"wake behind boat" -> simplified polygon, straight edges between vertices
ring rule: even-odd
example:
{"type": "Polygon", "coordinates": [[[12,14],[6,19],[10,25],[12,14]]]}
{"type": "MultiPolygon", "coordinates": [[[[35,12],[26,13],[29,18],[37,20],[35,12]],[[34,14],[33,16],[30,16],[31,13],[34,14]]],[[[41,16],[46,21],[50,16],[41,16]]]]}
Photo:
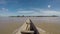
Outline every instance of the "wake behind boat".
{"type": "Polygon", "coordinates": [[[17,29],[12,33],[15,34],[49,34],[49,33],[40,28],[39,28],[33,24],[31,20],[29,19],[27,19],[25,23],[18,29],[17,29]]]}

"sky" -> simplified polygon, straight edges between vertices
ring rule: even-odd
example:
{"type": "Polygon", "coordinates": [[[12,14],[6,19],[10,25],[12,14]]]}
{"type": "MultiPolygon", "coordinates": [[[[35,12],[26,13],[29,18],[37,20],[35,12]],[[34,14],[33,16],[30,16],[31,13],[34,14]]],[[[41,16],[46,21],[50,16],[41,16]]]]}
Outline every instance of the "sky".
{"type": "Polygon", "coordinates": [[[0,0],[0,16],[17,16],[18,15],[23,16],[21,15],[30,16],[48,16],[55,15],[60,16],[60,0],[0,0]]]}

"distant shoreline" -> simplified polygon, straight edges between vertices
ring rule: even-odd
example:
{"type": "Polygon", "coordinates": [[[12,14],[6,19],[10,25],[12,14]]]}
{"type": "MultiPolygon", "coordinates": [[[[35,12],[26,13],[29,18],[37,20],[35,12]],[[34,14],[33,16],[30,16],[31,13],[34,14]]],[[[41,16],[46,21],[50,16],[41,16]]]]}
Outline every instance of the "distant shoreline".
{"type": "Polygon", "coordinates": [[[58,16],[8,16],[11,17],[60,17],[58,16]]]}

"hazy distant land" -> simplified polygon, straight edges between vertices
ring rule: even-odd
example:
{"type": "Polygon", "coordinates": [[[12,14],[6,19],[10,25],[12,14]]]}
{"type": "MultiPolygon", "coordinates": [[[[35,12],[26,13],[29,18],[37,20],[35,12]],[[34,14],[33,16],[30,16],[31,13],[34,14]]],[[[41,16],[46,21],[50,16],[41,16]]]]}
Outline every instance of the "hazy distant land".
{"type": "Polygon", "coordinates": [[[60,17],[55,15],[49,16],[23,16],[25,15],[19,16],[20,15],[16,16],[8,16],[11,17],[60,17]]]}

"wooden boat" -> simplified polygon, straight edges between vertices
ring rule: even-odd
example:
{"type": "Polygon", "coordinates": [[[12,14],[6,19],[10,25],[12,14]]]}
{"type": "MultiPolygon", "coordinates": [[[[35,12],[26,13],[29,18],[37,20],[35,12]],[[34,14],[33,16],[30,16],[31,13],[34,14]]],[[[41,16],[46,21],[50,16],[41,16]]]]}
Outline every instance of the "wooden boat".
{"type": "Polygon", "coordinates": [[[18,29],[13,32],[13,34],[49,34],[49,33],[40,28],[39,28],[33,24],[31,20],[29,19],[27,19],[25,23],[18,29]]]}

